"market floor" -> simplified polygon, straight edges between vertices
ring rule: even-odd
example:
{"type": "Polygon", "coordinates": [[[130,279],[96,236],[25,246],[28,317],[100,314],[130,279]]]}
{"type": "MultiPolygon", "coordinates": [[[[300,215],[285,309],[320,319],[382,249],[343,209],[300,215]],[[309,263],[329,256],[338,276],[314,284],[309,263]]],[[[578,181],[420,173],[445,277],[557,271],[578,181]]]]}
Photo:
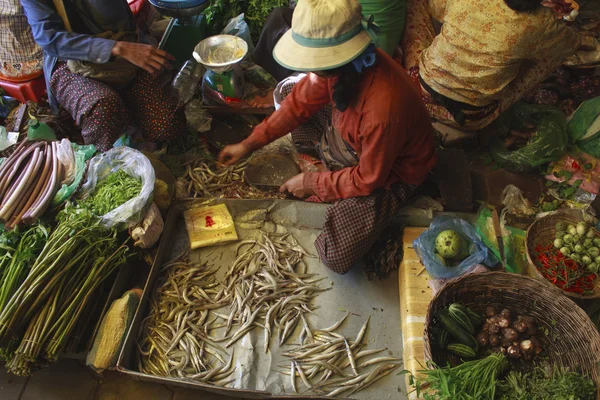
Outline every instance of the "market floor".
{"type": "Polygon", "coordinates": [[[4,367],[0,367],[0,400],[143,400],[233,400],[233,398],[197,391],[151,383],[136,381],[124,375],[110,371],[102,377],[95,376],[91,370],[84,366],[82,362],[71,360],[65,360],[36,372],[29,378],[16,377],[7,373],[4,367]]]}

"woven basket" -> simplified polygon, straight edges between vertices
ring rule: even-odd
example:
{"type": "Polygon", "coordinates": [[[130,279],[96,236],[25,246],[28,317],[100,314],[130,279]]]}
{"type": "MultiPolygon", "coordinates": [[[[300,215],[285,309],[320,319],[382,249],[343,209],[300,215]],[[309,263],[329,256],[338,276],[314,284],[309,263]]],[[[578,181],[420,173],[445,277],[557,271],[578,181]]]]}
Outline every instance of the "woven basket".
{"type": "MultiPolygon", "coordinates": [[[[546,246],[554,242],[556,231],[555,225],[559,222],[563,222],[570,224],[577,225],[581,220],[567,214],[553,214],[535,221],[528,229],[526,239],[526,253],[528,262],[535,277],[551,284],[538,270],[539,264],[536,260],[534,250],[538,244],[546,246]]],[[[593,293],[586,295],[581,295],[573,292],[561,291],[566,295],[574,298],[589,299],[600,298],[600,278],[595,281],[593,293]]],[[[600,232],[594,229],[596,237],[600,237],[600,232]]]]}
{"type": "Polygon", "coordinates": [[[502,272],[490,272],[488,273],[470,274],[449,283],[431,301],[426,318],[424,335],[425,347],[425,359],[444,366],[452,357],[447,351],[440,349],[434,337],[433,328],[438,324],[436,316],[439,311],[456,302],[468,307],[480,314],[484,314],[487,307],[492,306],[497,309],[508,308],[520,314],[534,317],[541,331],[548,330],[550,338],[542,334],[538,336],[551,362],[579,371],[595,381],[600,399],[600,369],[597,365],[600,361],[600,335],[586,313],[571,300],[562,294],[560,290],[551,285],[540,284],[538,280],[519,275],[502,272]]]}

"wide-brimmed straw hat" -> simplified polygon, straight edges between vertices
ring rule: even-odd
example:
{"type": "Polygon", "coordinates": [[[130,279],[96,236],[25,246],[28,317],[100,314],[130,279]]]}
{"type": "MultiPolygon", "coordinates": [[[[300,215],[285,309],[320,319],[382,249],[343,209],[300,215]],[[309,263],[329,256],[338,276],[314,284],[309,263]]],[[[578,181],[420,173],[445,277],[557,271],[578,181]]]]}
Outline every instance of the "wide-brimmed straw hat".
{"type": "Polygon", "coordinates": [[[276,61],[286,68],[297,71],[318,71],[336,68],[348,63],[357,57],[372,43],[371,32],[375,27],[371,19],[365,20],[362,15],[362,8],[358,0],[301,0],[294,11],[291,29],[283,35],[274,48],[273,54],[276,61]]]}

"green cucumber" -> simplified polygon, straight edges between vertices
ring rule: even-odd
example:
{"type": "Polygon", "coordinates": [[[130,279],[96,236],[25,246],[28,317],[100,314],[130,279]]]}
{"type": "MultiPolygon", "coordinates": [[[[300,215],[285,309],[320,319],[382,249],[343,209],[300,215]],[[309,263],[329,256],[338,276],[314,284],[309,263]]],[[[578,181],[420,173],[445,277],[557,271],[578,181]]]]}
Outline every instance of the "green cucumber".
{"type": "Polygon", "coordinates": [[[449,351],[463,358],[472,359],[476,357],[476,352],[470,347],[463,344],[457,343],[451,343],[445,348],[449,351]]]}
{"type": "Polygon", "coordinates": [[[447,330],[443,328],[440,328],[437,334],[438,344],[441,348],[445,348],[448,343],[449,339],[449,334],[447,330]]]}
{"type": "Polygon", "coordinates": [[[473,335],[475,330],[473,325],[468,315],[466,308],[460,304],[456,303],[452,303],[448,308],[449,313],[451,317],[459,323],[469,334],[473,335]]]}
{"type": "Polygon", "coordinates": [[[483,323],[483,319],[480,315],[469,308],[467,307],[465,307],[467,311],[467,314],[469,318],[474,326],[478,326],[482,324],[483,323]]]}
{"type": "Polygon", "coordinates": [[[479,347],[478,343],[474,337],[470,334],[459,324],[450,315],[449,311],[446,309],[438,311],[437,318],[443,327],[447,330],[449,334],[461,343],[468,346],[477,351],[479,347]]]}

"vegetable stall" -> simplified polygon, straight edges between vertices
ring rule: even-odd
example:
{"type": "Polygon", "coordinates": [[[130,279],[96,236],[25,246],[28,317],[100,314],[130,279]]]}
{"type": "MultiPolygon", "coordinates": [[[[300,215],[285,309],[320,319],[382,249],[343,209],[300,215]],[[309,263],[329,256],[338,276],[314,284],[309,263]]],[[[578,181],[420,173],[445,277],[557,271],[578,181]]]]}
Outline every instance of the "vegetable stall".
{"type": "Polygon", "coordinates": [[[82,188],[68,200],[55,209],[49,207],[61,187],[68,188],[78,175],[75,152],[79,147],[67,141],[35,141],[23,140],[0,166],[1,191],[4,229],[0,235],[0,245],[3,251],[0,261],[0,353],[10,373],[27,377],[43,362],[56,362],[66,350],[70,342],[79,340],[79,327],[85,328],[87,314],[91,313],[100,289],[106,280],[115,276],[115,271],[122,267],[133,253],[131,240],[126,231],[128,224],[136,224],[132,203],[147,202],[149,188],[154,188],[154,173],[148,160],[134,149],[116,149],[90,160],[86,179],[75,183],[82,188]],[[103,175],[98,167],[106,163],[107,157],[111,162],[111,170],[103,175]],[[129,158],[128,163],[117,163],[122,157],[129,158]],[[132,173],[133,164],[140,169],[132,173]]]}

